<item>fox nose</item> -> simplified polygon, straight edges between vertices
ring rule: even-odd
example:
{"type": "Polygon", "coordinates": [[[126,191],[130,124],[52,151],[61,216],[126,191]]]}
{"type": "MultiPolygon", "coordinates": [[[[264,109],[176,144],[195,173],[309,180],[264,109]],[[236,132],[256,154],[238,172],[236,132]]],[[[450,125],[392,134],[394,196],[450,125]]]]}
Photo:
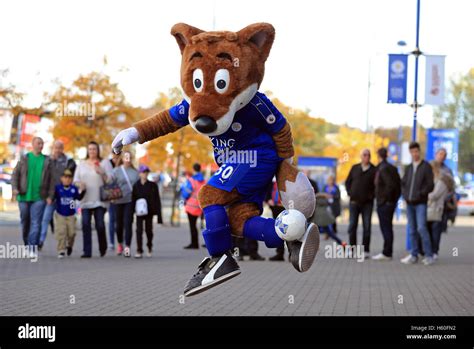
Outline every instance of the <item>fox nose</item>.
{"type": "Polygon", "coordinates": [[[203,115],[204,116],[200,116],[197,118],[195,126],[198,131],[204,133],[210,133],[216,130],[217,128],[217,124],[215,120],[209,116],[203,115]]]}

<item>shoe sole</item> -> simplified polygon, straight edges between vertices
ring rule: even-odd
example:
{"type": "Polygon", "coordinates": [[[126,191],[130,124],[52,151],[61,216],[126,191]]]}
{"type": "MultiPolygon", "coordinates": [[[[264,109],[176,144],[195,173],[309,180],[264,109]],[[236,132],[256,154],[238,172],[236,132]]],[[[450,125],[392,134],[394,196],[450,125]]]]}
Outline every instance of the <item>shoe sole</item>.
{"type": "Polygon", "coordinates": [[[303,245],[301,245],[298,257],[298,271],[303,272],[309,270],[313,263],[316,255],[319,249],[320,241],[320,235],[318,227],[312,222],[308,227],[301,241],[303,245]]]}
{"type": "Polygon", "coordinates": [[[232,272],[228,274],[224,275],[205,285],[202,285],[188,291],[183,294],[187,297],[191,296],[196,295],[216,286],[239,275],[241,273],[240,269],[232,272]]]}

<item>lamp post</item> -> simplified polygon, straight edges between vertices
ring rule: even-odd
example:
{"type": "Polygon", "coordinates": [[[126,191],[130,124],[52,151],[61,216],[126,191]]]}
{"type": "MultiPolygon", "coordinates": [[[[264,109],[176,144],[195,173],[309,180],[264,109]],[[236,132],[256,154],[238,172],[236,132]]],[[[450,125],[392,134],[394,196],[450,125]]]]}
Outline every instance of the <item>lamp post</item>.
{"type": "Polygon", "coordinates": [[[419,40],[420,20],[420,4],[421,0],[417,0],[417,4],[416,27],[416,42],[415,49],[412,53],[415,57],[415,71],[414,94],[414,100],[412,106],[414,111],[413,118],[412,141],[416,141],[417,137],[417,119],[418,107],[419,107],[417,95],[418,85],[418,75],[419,61],[419,57],[422,53],[420,50],[419,40]]]}

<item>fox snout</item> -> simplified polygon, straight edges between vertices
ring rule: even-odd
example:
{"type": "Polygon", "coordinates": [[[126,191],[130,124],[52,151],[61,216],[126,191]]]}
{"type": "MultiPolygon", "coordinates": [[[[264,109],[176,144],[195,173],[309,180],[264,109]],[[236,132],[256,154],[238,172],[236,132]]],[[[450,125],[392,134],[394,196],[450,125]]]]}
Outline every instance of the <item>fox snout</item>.
{"type": "Polygon", "coordinates": [[[201,115],[196,118],[195,127],[199,132],[206,134],[214,132],[217,128],[217,123],[212,117],[205,115],[201,115]]]}

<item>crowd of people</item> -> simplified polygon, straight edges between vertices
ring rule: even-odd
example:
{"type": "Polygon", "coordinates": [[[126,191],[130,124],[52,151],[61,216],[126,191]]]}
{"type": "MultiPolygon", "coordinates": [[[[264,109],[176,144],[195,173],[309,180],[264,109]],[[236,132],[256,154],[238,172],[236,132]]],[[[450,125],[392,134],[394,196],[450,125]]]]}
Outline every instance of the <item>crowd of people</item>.
{"type": "MultiPolygon", "coordinates": [[[[153,250],[153,217],[157,215],[157,223],[163,224],[161,201],[157,183],[149,180],[150,169],[145,165],[134,166],[132,152],[125,151],[119,155],[112,153],[109,158],[102,158],[99,143],[89,142],[85,159],[78,164],[64,154],[64,144],[60,141],[54,141],[50,157],[42,153],[44,144],[40,136],[32,139],[32,150],[21,157],[14,170],[12,178],[13,194],[19,205],[23,244],[42,250],[50,225],[57,240],[58,259],[70,256],[74,247],[77,210],[76,203],[80,203],[83,248],[81,258],[92,258],[92,218],[97,235],[99,253],[102,258],[110,250],[125,257],[132,257],[133,222],[135,221],[136,250],[134,258],[151,257],[153,250]],[[143,249],[143,231],[147,237],[146,250],[143,249]],[[108,212],[108,238],[106,233],[105,216],[108,212]]],[[[333,175],[329,176],[323,188],[319,190],[317,183],[310,178],[316,198],[316,209],[310,220],[318,225],[321,233],[343,247],[356,246],[359,216],[362,216],[362,242],[365,258],[370,258],[371,226],[373,210],[375,204],[383,240],[382,251],[370,259],[378,261],[392,260],[393,254],[393,217],[401,198],[405,199],[410,248],[410,253],[400,261],[406,264],[417,263],[420,255],[424,255],[423,264],[432,265],[438,258],[441,234],[447,230],[447,219],[450,201],[454,194],[454,181],[452,172],[444,163],[447,153],[445,149],[439,149],[434,160],[429,163],[421,158],[420,144],[413,142],[409,146],[412,162],[405,168],[403,178],[399,176],[398,169],[387,161],[388,153],[385,147],[377,151],[378,165],[371,163],[371,152],[365,148],[361,153],[361,161],[352,167],[345,182],[347,193],[350,199],[349,212],[348,243],[339,236],[336,220],[341,214],[341,192],[333,175]]],[[[179,188],[188,220],[191,239],[185,249],[196,249],[200,248],[198,219],[203,226],[202,212],[198,200],[198,192],[206,182],[200,166],[197,162],[179,188]]],[[[242,261],[247,254],[251,260],[266,260],[258,252],[258,242],[247,238],[235,238],[236,257],[242,261]]],[[[274,180],[265,200],[275,219],[284,209],[280,199],[276,182],[274,180]]],[[[278,248],[269,261],[284,261],[284,248],[278,248]]]]}
{"type": "Polygon", "coordinates": [[[377,154],[379,163],[376,167],[370,162],[371,156],[370,151],[366,149],[361,152],[361,163],[353,166],[346,181],[346,188],[350,199],[349,210],[350,214],[349,233],[350,245],[355,245],[357,241],[357,225],[360,214],[362,216],[363,230],[363,241],[365,257],[370,258],[371,219],[374,201],[384,242],[382,252],[373,256],[372,259],[379,261],[391,260],[393,256],[393,244],[394,240],[393,225],[393,217],[401,195],[406,203],[407,224],[410,244],[409,248],[410,253],[400,261],[405,264],[412,264],[417,263],[420,255],[424,255],[423,263],[430,266],[438,259],[439,247],[442,232],[447,232],[448,203],[454,196],[454,181],[452,171],[444,164],[447,154],[445,148],[440,148],[436,153],[435,159],[429,163],[422,159],[420,145],[416,142],[411,142],[408,147],[413,161],[405,168],[403,178],[399,176],[397,168],[387,161],[387,148],[378,149],[377,154]]]}
{"type": "Polygon", "coordinates": [[[92,218],[97,235],[100,257],[105,256],[108,249],[126,257],[131,257],[133,220],[136,216],[136,238],[137,246],[135,258],[143,258],[143,224],[147,238],[147,247],[146,256],[151,258],[153,249],[153,228],[152,219],[156,214],[158,223],[162,224],[161,203],[157,184],[148,180],[149,168],[141,164],[137,170],[134,166],[131,152],[125,152],[119,156],[114,154],[108,159],[101,157],[99,143],[89,142],[85,159],[76,165],[75,161],[64,154],[64,143],[55,140],[50,157],[42,153],[44,142],[39,136],[32,139],[32,150],[19,159],[12,176],[12,189],[19,205],[23,242],[31,248],[31,254],[36,253],[33,247],[37,246],[41,251],[50,224],[57,241],[58,259],[71,255],[75,239],[75,225],[78,208],[76,202],[80,202],[83,249],[81,258],[92,258],[92,218]],[[109,241],[107,242],[105,218],[107,211],[109,215],[109,241]],[[117,243],[115,247],[115,234],[117,243]]]}

